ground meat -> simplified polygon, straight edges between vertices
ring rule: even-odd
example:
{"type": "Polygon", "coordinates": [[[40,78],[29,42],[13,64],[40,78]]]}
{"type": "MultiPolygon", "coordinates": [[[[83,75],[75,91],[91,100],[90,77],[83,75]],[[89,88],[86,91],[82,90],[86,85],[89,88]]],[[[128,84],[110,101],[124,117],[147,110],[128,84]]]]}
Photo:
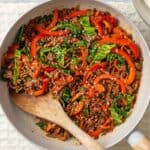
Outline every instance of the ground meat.
{"type": "Polygon", "coordinates": [[[31,41],[34,36],[36,35],[36,32],[34,28],[38,21],[40,17],[37,17],[29,21],[28,25],[25,26],[25,30],[24,35],[25,40],[27,40],[31,41]]]}

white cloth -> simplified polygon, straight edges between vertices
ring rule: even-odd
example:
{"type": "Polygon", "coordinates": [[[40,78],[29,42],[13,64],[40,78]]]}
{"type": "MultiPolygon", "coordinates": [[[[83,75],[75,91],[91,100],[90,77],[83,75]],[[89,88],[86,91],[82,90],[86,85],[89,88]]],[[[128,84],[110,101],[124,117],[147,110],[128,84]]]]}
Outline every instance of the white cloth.
{"type": "MultiPolygon", "coordinates": [[[[42,148],[40,148],[27,140],[21,135],[14,128],[8,120],[5,115],[3,111],[0,106],[0,150],[42,150],[42,148]]],[[[19,17],[30,9],[39,4],[39,2],[21,3],[12,3],[6,2],[8,3],[2,3],[1,0],[0,1],[0,45],[7,32],[10,28],[16,21],[19,17]]],[[[136,24],[144,36],[146,40],[150,47],[150,29],[145,25],[136,12],[132,4],[132,3],[127,0],[126,2],[116,2],[116,0],[113,1],[115,2],[106,1],[110,4],[118,9],[123,13],[136,24]]],[[[148,138],[150,135],[150,129],[149,125],[150,121],[150,107],[149,107],[142,121],[138,126],[137,128],[140,129],[148,138]]],[[[110,149],[111,150],[128,150],[130,149],[128,145],[126,143],[124,139],[123,141],[118,144],[110,149]]]]}

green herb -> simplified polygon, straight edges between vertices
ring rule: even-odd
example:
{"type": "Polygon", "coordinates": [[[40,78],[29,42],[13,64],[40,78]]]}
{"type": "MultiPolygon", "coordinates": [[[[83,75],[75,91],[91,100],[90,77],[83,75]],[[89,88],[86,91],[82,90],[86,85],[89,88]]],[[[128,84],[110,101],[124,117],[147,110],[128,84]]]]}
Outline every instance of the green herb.
{"type": "Polygon", "coordinates": [[[44,128],[45,124],[45,123],[41,121],[35,124],[42,129],[44,128]]]}
{"type": "Polygon", "coordinates": [[[16,84],[17,82],[19,73],[18,72],[18,60],[21,56],[21,51],[17,50],[15,50],[14,57],[14,62],[13,75],[13,84],[16,84]]]}
{"type": "Polygon", "coordinates": [[[84,17],[80,17],[79,21],[80,19],[80,23],[83,27],[83,34],[89,35],[92,36],[96,35],[96,32],[94,27],[92,26],[91,26],[90,22],[90,18],[89,17],[91,16],[82,16],[84,17]]]}
{"type": "Polygon", "coordinates": [[[104,45],[100,45],[97,49],[95,53],[93,58],[92,63],[96,63],[106,58],[109,53],[110,53],[111,49],[115,47],[117,45],[113,44],[102,44],[104,45]]]}
{"type": "Polygon", "coordinates": [[[15,39],[15,43],[20,44],[21,43],[24,30],[25,26],[24,25],[20,27],[16,35],[15,39]]]}
{"type": "Polygon", "coordinates": [[[122,121],[122,119],[128,116],[131,110],[133,101],[134,100],[134,96],[133,95],[125,94],[119,94],[115,99],[110,109],[111,114],[116,124],[120,124],[122,121]],[[127,99],[128,103],[127,106],[121,107],[118,106],[118,102],[121,100],[124,100],[122,99],[127,99]]]}
{"type": "Polygon", "coordinates": [[[83,114],[87,117],[89,117],[90,112],[89,114],[89,108],[85,107],[83,110],[83,114]]]}
{"type": "Polygon", "coordinates": [[[39,17],[41,18],[38,20],[38,23],[43,23],[47,22],[52,19],[52,15],[51,14],[49,15],[44,15],[43,17],[39,17]]]}
{"type": "Polygon", "coordinates": [[[116,59],[118,62],[119,66],[121,66],[125,64],[125,61],[124,60],[120,55],[116,54],[108,54],[106,60],[106,61],[111,62],[111,61],[116,59]]]}
{"type": "Polygon", "coordinates": [[[71,92],[69,88],[70,87],[65,87],[61,96],[61,98],[65,104],[67,104],[71,98],[71,92]]]}

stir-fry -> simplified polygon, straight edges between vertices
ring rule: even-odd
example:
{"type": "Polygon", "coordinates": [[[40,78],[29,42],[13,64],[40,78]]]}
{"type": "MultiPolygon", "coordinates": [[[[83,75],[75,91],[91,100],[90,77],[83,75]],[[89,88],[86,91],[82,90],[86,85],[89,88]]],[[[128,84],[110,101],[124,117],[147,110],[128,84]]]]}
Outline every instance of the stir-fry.
{"type": "MultiPolygon", "coordinates": [[[[50,92],[56,96],[60,101],[64,109],[71,119],[82,129],[94,138],[98,138],[100,134],[101,136],[113,130],[118,125],[124,122],[130,114],[136,100],[142,72],[142,63],[143,59],[140,52],[138,45],[133,41],[131,36],[119,26],[118,20],[108,12],[104,12],[93,9],[87,9],[81,10],[77,8],[70,9],[54,10],[53,14],[37,17],[29,21],[29,23],[20,27],[14,41],[2,58],[2,69],[1,67],[2,78],[7,81],[10,90],[17,93],[25,93],[30,95],[39,96],[50,92]]],[[[39,122],[35,123],[46,132],[47,135],[62,140],[68,139],[71,135],[66,131],[54,123],[39,118],[39,122]]]]}

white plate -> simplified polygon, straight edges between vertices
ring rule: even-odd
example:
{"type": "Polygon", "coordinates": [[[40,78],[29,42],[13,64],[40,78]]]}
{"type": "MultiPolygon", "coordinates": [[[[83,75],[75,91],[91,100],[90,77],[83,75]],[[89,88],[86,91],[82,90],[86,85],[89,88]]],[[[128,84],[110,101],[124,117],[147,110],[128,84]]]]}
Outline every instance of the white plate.
{"type": "Polygon", "coordinates": [[[146,24],[150,27],[150,9],[147,4],[146,4],[144,0],[132,0],[137,11],[146,24]]]}

